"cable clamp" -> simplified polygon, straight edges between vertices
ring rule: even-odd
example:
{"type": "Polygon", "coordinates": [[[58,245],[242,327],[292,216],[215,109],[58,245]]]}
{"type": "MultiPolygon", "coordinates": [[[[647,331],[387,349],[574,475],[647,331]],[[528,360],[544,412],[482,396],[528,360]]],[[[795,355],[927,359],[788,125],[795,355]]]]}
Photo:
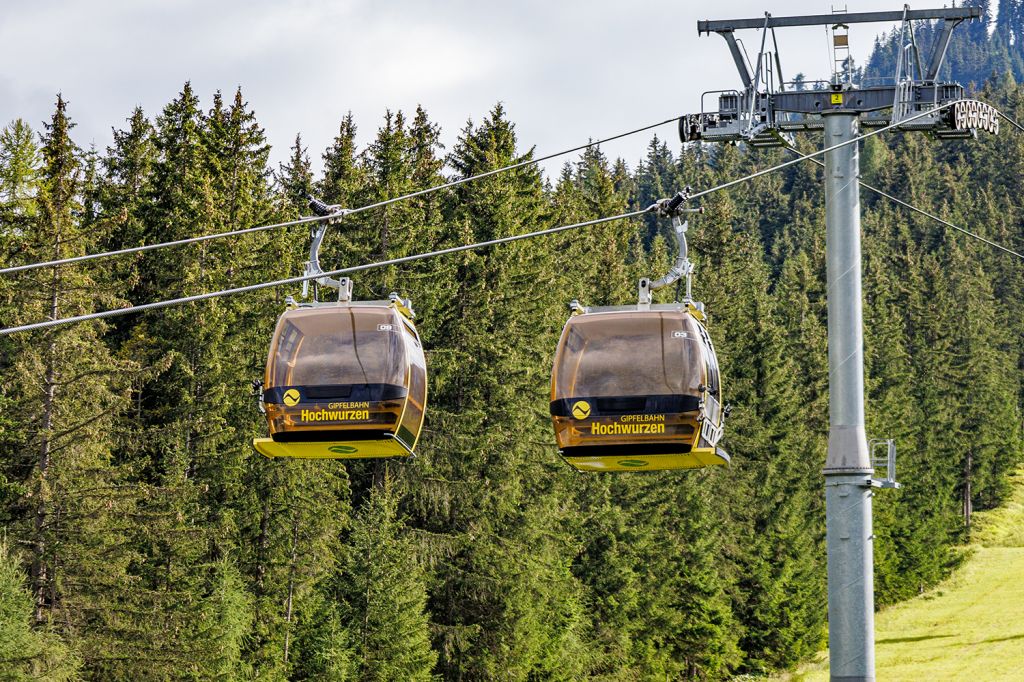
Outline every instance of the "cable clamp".
{"type": "Polygon", "coordinates": [[[325,220],[320,222],[311,229],[311,234],[315,235],[318,229],[323,229],[324,227],[338,224],[342,218],[352,212],[352,209],[343,208],[339,205],[330,205],[331,212],[323,216],[325,220]]]}
{"type": "Polygon", "coordinates": [[[684,208],[683,205],[688,200],[692,192],[691,186],[686,186],[683,190],[679,192],[673,197],[659,200],[655,205],[655,209],[660,216],[676,218],[683,213],[704,213],[704,207],[688,208],[684,208]]]}
{"type": "Polygon", "coordinates": [[[352,212],[352,209],[343,208],[341,205],[335,204],[334,205],[328,204],[311,196],[308,196],[309,202],[309,206],[315,216],[328,218],[328,223],[333,223],[348,214],[352,212]]]}

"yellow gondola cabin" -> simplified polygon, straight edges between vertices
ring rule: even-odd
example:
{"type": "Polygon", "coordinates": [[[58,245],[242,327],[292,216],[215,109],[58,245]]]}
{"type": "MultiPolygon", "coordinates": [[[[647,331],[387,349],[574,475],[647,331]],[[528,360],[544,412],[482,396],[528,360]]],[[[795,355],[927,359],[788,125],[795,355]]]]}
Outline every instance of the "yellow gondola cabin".
{"type": "Polygon", "coordinates": [[[587,471],[627,471],[692,468],[729,463],[729,457],[717,444],[722,432],[723,416],[717,360],[699,310],[690,304],[653,305],[649,311],[631,308],[581,309],[565,324],[556,354],[552,375],[550,408],[560,454],[571,466],[587,471]]]}
{"type": "Polygon", "coordinates": [[[635,306],[586,308],[573,301],[573,314],[563,328],[555,356],[551,380],[550,409],[560,455],[573,467],[586,471],[634,471],[694,468],[729,464],[729,455],[718,446],[728,408],[723,407],[721,381],[716,354],[704,322],[703,304],[693,301],[690,288],[694,265],[689,261],[686,237],[688,225],[680,215],[703,211],[683,207],[690,193],[689,188],[651,207],[661,216],[670,217],[680,250],[670,271],[656,280],[644,277],[639,282],[639,300],[635,306]],[[652,305],[651,292],[681,281],[686,286],[682,303],[652,305]]]}
{"type": "Polygon", "coordinates": [[[390,301],[321,303],[302,304],[285,311],[279,318],[270,348],[263,385],[262,401],[271,437],[253,440],[255,449],[267,457],[332,458],[364,458],[403,457],[413,454],[424,420],[427,386],[424,352],[407,303],[393,294],[390,301]]]}

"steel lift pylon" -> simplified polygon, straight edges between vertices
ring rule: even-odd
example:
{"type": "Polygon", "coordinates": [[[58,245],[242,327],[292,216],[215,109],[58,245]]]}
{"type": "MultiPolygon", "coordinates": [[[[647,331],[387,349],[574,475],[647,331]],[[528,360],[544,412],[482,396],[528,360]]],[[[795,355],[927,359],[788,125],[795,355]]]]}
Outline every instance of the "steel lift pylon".
{"type": "MultiPolygon", "coordinates": [[[[901,131],[926,133],[938,139],[975,138],[978,130],[998,133],[997,110],[979,101],[967,99],[960,83],[941,81],[940,74],[953,29],[963,21],[979,19],[982,11],[976,7],[911,10],[907,5],[901,11],[806,15],[698,22],[698,35],[716,33],[724,38],[739,74],[742,88],[703,93],[700,112],[680,118],[679,137],[684,142],[733,142],[758,147],[790,146],[794,132],[823,131],[826,149],[857,139],[860,129],[896,125],[901,131]],[[775,29],[800,26],[832,27],[833,64],[829,81],[785,82],[775,29]],[[900,49],[896,72],[889,83],[858,83],[849,56],[849,30],[852,25],[876,22],[900,22],[900,49]],[[930,55],[923,55],[917,44],[913,22],[942,21],[930,55]],[[753,63],[747,59],[736,31],[761,30],[760,49],[753,63]],[[718,110],[705,110],[705,101],[716,94],[718,110]]],[[[830,428],[825,471],[830,673],[832,681],[871,681],[875,680],[872,521],[872,497],[876,489],[899,487],[895,480],[895,445],[886,440],[885,477],[876,479],[864,423],[864,394],[858,145],[853,143],[825,152],[826,247],[830,428]]]]}

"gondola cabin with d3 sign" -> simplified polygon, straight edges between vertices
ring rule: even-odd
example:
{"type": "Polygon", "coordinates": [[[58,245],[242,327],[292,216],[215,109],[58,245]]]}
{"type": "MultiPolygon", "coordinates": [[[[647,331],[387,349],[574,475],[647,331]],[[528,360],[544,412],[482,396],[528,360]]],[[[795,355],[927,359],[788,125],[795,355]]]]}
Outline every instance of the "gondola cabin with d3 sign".
{"type": "Polygon", "coordinates": [[[729,463],[729,456],[716,446],[722,430],[723,412],[720,402],[720,383],[717,362],[699,310],[689,304],[652,305],[647,311],[636,307],[580,309],[565,324],[556,354],[552,377],[550,407],[560,454],[571,466],[588,471],[627,471],[694,468],[729,463]]]}
{"type": "Polygon", "coordinates": [[[306,303],[285,311],[278,320],[267,362],[262,398],[271,437],[253,440],[255,449],[267,457],[330,458],[378,458],[411,456],[423,425],[427,386],[424,353],[406,302],[393,295],[390,301],[347,301],[335,303],[306,303]]]}

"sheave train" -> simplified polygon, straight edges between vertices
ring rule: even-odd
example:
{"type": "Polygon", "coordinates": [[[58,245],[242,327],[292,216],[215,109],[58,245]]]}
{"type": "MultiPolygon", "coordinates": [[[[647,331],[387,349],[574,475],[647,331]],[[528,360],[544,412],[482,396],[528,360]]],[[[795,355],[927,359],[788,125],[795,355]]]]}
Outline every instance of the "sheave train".
{"type": "MultiPolygon", "coordinates": [[[[670,272],[657,280],[641,279],[637,305],[587,309],[573,300],[555,355],[551,381],[550,407],[559,453],[571,465],[583,471],[632,471],[694,468],[729,463],[729,456],[718,446],[726,415],[716,354],[704,323],[703,305],[691,299],[692,264],[687,257],[686,224],[681,217],[685,194],[658,203],[658,213],[671,217],[680,252],[670,272]],[[651,304],[651,292],[683,279],[686,293],[681,303],[651,304]]],[[[427,382],[424,352],[414,324],[411,304],[394,293],[385,301],[352,301],[352,280],[324,277],[317,254],[327,228],[345,213],[313,199],[311,205],[317,214],[334,216],[313,229],[310,256],[305,271],[320,287],[338,291],[337,301],[316,301],[296,303],[289,296],[287,309],[279,318],[271,343],[259,401],[268,421],[270,437],[253,440],[255,449],[267,457],[333,458],[403,457],[413,455],[425,417],[427,382]]],[[[308,280],[303,286],[303,299],[308,296],[308,280]]]]}

